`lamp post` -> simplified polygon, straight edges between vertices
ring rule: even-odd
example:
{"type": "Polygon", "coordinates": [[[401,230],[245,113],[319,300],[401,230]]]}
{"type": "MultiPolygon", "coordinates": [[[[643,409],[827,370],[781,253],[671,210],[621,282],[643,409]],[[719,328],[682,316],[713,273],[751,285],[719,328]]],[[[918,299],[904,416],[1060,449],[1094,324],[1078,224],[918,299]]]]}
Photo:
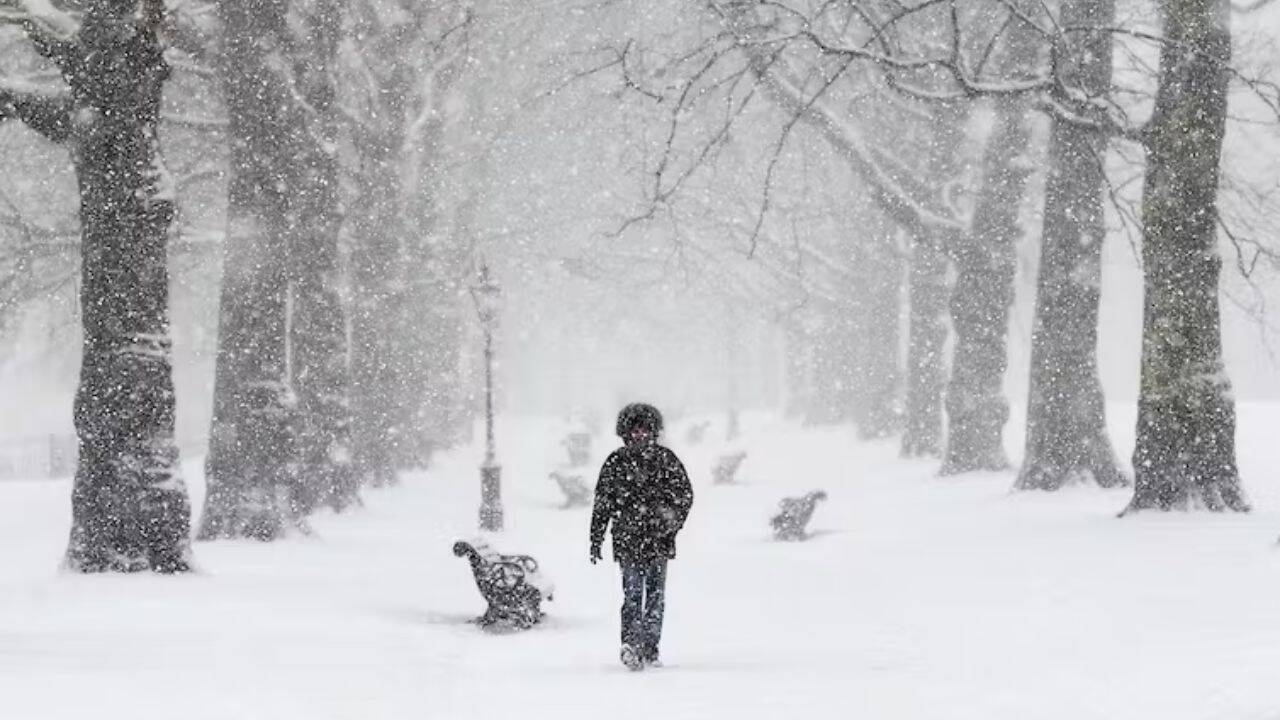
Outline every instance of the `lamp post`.
{"type": "Polygon", "coordinates": [[[493,332],[496,325],[500,288],[491,277],[486,263],[481,263],[478,282],[469,289],[475,303],[484,333],[486,448],[484,461],[481,466],[481,503],[479,511],[479,524],[481,529],[487,531],[500,531],[503,527],[503,510],[501,502],[501,468],[495,457],[493,385],[493,367],[494,363],[493,332]]]}

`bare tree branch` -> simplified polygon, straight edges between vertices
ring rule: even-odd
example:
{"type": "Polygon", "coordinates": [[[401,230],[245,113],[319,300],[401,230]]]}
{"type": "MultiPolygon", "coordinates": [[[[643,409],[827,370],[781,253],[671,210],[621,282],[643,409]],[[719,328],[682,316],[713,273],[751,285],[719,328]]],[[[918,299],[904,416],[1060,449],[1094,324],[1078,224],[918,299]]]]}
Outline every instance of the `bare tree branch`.
{"type": "Polygon", "coordinates": [[[70,114],[71,102],[69,92],[65,90],[53,91],[28,85],[15,80],[0,78],[0,122],[11,118],[19,120],[51,141],[57,143],[62,143],[68,138],[71,128],[70,114]]]}
{"type": "Polygon", "coordinates": [[[1235,13],[1246,14],[1260,10],[1272,4],[1275,0],[1252,0],[1252,2],[1244,3],[1232,3],[1232,9],[1235,13]]]}
{"type": "Polygon", "coordinates": [[[80,61],[80,49],[75,41],[80,25],[79,13],[58,9],[50,0],[0,0],[0,24],[13,24],[22,27],[38,52],[55,63],[64,72],[73,71],[80,61]]]}
{"type": "Polygon", "coordinates": [[[167,31],[170,37],[171,46],[185,53],[204,65],[212,66],[216,65],[218,48],[215,38],[219,30],[215,6],[203,0],[182,0],[178,2],[171,2],[165,21],[167,31]]]}
{"type": "Polygon", "coordinates": [[[754,225],[749,236],[748,258],[754,257],[763,224],[769,209],[774,172],[786,143],[795,125],[812,110],[814,104],[818,102],[832,85],[841,77],[852,62],[852,59],[847,59],[840,68],[829,77],[815,94],[801,107],[799,111],[791,116],[785,125],[777,141],[766,170],[763,196],[754,225]]]}

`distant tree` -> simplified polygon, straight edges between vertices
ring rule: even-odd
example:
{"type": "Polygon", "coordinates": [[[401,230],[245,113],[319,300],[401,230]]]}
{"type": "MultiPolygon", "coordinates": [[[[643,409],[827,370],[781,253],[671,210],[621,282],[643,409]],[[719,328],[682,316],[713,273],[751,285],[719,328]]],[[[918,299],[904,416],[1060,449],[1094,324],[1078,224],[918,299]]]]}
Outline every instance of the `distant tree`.
{"type": "Polygon", "coordinates": [[[879,439],[892,436],[902,428],[899,398],[902,382],[901,336],[900,327],[904,301],[905,264],[896,227],[884,221],[875,208],[868,208],[868,235],[850,239],[853,272],[857,278],[862,300],[858,313],[859,335],[855,344],[857,371],[854,382],[858,395],[854,418],[859,437],[863,439],[879,439]]]}
{"type": "MultiPolygon", "coordinates": [[[[943,452],[943,393],[946,383],[947,302],[950,295],[947,250],[953,246],[963,228],[931,224],[916,224],[914,231],[908,230],[911,241],[908,268],[909,325],[906,361],[906,389],[901,453],[903,457],[937,457],[943,452]]],[[[940,187],[953,186],[960,173],[959,154],[963,136],[963,107],[952,102],[925,108],[919,159],[921,171],[940,187]]]]}
{"type": "Polygon", "coordinates": [[[353,3],[354,28],[360,37],[348,62],[358,62],[358,72],[351,72],[359,84],[343,100],[353,106],[351,114],[362,121],[352,127],[356,159],[354,172],[356,199],[348,216],[353,237],[351,260],[352,288],[352,336],[353,442],[355,470],[361,483],[377,486],[391,483],[395,477],[395,447],[410,440],[402,436],[397,421],[397,405],[404,400],[398,383],[404,368],[395,354],[396,344],[405,340],[396,333],[394,299],[403,292],[406,279],[400,252],[408,226],[404,205],[403,156],[412,117],[411,109],[415,91],[414,69],[404,50],[422,29],[408,13],[381,14],[376,3],[353,3]]]}
{"type": "Polygon", "coordinates": [[[290,331],[294,386],[298,399],[299,445],[305,512],[324,505],[340,512],[359,501],[352,447],[351,381],[348,364],[347,308],[340,295],[344,280],[339,241],[343,220],[340,198],[339,133],[341,120],[337,95],[337,52],[342,38],[345,0],[296,0],[289,4],[287,30],[280,38],[294,89],[292,125],[281,129],[290,134],[287,156],[279,156],[280,179],[286,189],[289,260],[294,296],[290,331]]]}
{"type": "Polygon", "coordinates": [[[341,93],[356,154],[352,175],[355,195],[348,221],[351,232],[353,432],[355,470],[362,482],[379,486],[393,481],[397,470],[424,466],[433,449],[450,443],[451,410],[449,393],[459,384],[448,369],[456,370],[460,339],[455,322],[457,299],[455,263],[441,233],[440,185],[447,159],[443,142],[448,118],[445,106],[466,65],[465,41],[475,22],[468,3],[438,5],[401,0],[391,3],[360,0],[351,3],[341,93]]]}
{"type": "MultiPolygon", "coordinates": [[[[1097,327],[1101,287],[1101,252],[1106,230],[1102,199],[1107,181],[1103,164],[1109,136],[1098,129],[1056,116],[1051,121],[1040,258],[1033,325],[1025,455],[1016,484],[1017,489],[1055,490],[1082,479],[1107,488],[1127,484],[1111,445],[1105,421],[1105,403],[1097,368],[1097,327]]],[[[1100,28],[1068,36],[1060,55],[1059,73],[1065,86],[1094,101],[1106,98],[1112,88],[1113,36],[1105,29],[1114,23],[1114,0],[1063,0],[1060,21],[1067,26],[1100,28]]]]}
{"type": "Polygon", "coordinates": [[[807,418],[810,422],[824,424],[853,422],[858,396],[856,384],[860,374],[858,347],[861,338],[861,309],[847,296],[824,307],[823,319],[813,358],[814,394],[808,409],[807,418]]]}
{"type": "MultiPolygon", "coordinates": [[[[949,291],[947,249],[964,226],[939,190],[954,185],[962,131],[952,102],[922,113],[927,117],[888,117],[873,103],[852,103],[847,111],[832,108],[828,98],[837,86],[877,99],[876,85],[849,70],[879,55],[877,51],[830,45],[797,20],[797,14],[772,5],[709,0],[706,4],[712,15],[721,19],[757,82],[751,93],[758,92],[789,120],[786,129],[801,121],[810,127],[845,161],[860,184],[860,191],[890,223],[900,226],[909,238],[907,357],[905,362],[902,453],[909,457],[940,455],[943,443],[942,421],[945,380],[946,306],[949,291]],[[821,59],[832,63],[818,71],[819,62],[806,69],[783,52],[790,45],[817,45],[821,59]],[[870,129],[897,133],[893,146],[879,146],[869,142],[870,129]],[[795,31],[778,33],[778,24],[798,23],[795,31]],[[912,146],[920,152],[894,152],[912,146]],[[918,142],[908,142],[913,131],[919,136],[918,142]]],[[[713,65],[731,54],[710,42],[705,50],[713,65]]],[[[876,44],[884,44],[880,33],[873,33],[876,44]]]]}
{"type": "Polygon", "coordinates": [[[5,0],[0,3],[0,20],[21,24],[38,52],[56,65],[66,86],[50,91],[0,81],[0,121],[16,118],[69,151],[79,184],[81,236],[81,309],[84,335],[80,381],[73,409],[80,450],[72,498],[72,525],[66,565],[79,572],[187,571],[191,562],[189,538],[190,509],[174,440],[175,407],[169,334],[167,244],[175,211],[172,184],[162,159],[158,134],[161,95],[168,72],[162,28],[166,14],[162,0],[87,0],[78,14],[60,11],[50,4],[5,0]]]}
{"type": "MultiPolygon", "coordinates": [[[[1020,212],[1034,165],[1030,99],[1021,94],[1008,94],[992,97],[993,126],[987,139],[981,163],[981,174],[968,231],[957,234],[948,251],[957,273],[950,299],[950,314],[955,336],[950,379],[946,389],[947,439],[941,471],[944,475],[984,470],[1003,470],[1009,466],[1003,445],[1003,430],[1009,416],[1009,405],[1002,387],[1007,366],[1009,312],[1013,302],[1017,242],[1023,234],[1020,212]]],[[[1003,22],[1004,32],[992,38],[995,49],[989,73],[994,79],[1013,80],[1036,72],[1041,46],[1033,25],[1014,16],[1015,10],[991,7],[979,15],[998,25],[1003,22]]]]}
{"type": "Polygon", "coordinates": [[[339,32],[340,7],[331,2],[286,4],[267,0],[228,0],[218,3],[224,34],[220,63],[232,145],[231,175],[214,408],[206,470],[208,489],[199,538],[250,537],[269,541],[300,525],[302,517],[322,503],[341,509],[355,501],[356,492],[347,440],[349,430],[344,309],[339,301],[338,233],[340,226],[333,82],[329,74],[339,32]]]}
{"type": "Polygon", "coordinates": [[[227,223],[212,420],[205,469],[207,490],[198,539],[249,538],[267,541],[281,536],[299,521],[296,401],[288,378],[288,296],[286,212],[287,201],[275,156],[288,140],[287,121],[275,116],[288,108],[288,89],[272,71],[277,59],[271,37],[284,23],[279,4],[265,0],[232,1],[218,3],[223,35],[218,71],[222,78],[231,149],[227,223]]]}
{"type": "Polygon", "coordinates": [[[944,348],[948,333],[946,318],[946,304],[948,293],[947,258],[935,241],[933,233],[913,237],[908,265],[908,293],[909,323],[904,412],[904,431],[900,450],[903,457],[936,457],[943,451],[943,390],[945,386],[946,357],[944,348]]]}

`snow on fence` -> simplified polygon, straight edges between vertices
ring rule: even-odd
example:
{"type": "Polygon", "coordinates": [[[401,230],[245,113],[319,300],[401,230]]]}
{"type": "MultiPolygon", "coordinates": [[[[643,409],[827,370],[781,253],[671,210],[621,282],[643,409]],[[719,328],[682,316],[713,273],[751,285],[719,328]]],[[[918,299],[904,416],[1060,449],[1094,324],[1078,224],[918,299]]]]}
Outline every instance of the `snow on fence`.
{"type": "Polygon", "coordinates": [[[73,435],[47,435],[43,436],[0,438],[0,480],[25,479],[43,479],[69,477],[74,473],[77,456],[77,438],[73,435]]]}
{"type": "MultiPolygon", "coordinates": [[[[27,436],[0,436],[0,480],[69,478],[75,474],[78,452],[78,442],[75,434],[51,434],[27,436]]],[[[176,438],[181,458],[200,457],[205,451],[205,440],[203,436],[186,433],[176,438]]]]}

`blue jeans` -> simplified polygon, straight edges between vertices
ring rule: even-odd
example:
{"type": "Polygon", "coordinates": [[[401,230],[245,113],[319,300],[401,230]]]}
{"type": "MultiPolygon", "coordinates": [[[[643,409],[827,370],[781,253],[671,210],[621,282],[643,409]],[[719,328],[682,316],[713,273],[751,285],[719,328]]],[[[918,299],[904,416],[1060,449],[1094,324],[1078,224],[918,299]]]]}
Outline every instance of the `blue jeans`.
{"type": "Polygon", "coordinates": [[[658,649],[663,625],[665,582],[667,561],[663,559],[649,562],[621,562],[624,601],[621,610],[621,642],[636,649],[644,660],[652,661],[658,659],[658,649]]]}

